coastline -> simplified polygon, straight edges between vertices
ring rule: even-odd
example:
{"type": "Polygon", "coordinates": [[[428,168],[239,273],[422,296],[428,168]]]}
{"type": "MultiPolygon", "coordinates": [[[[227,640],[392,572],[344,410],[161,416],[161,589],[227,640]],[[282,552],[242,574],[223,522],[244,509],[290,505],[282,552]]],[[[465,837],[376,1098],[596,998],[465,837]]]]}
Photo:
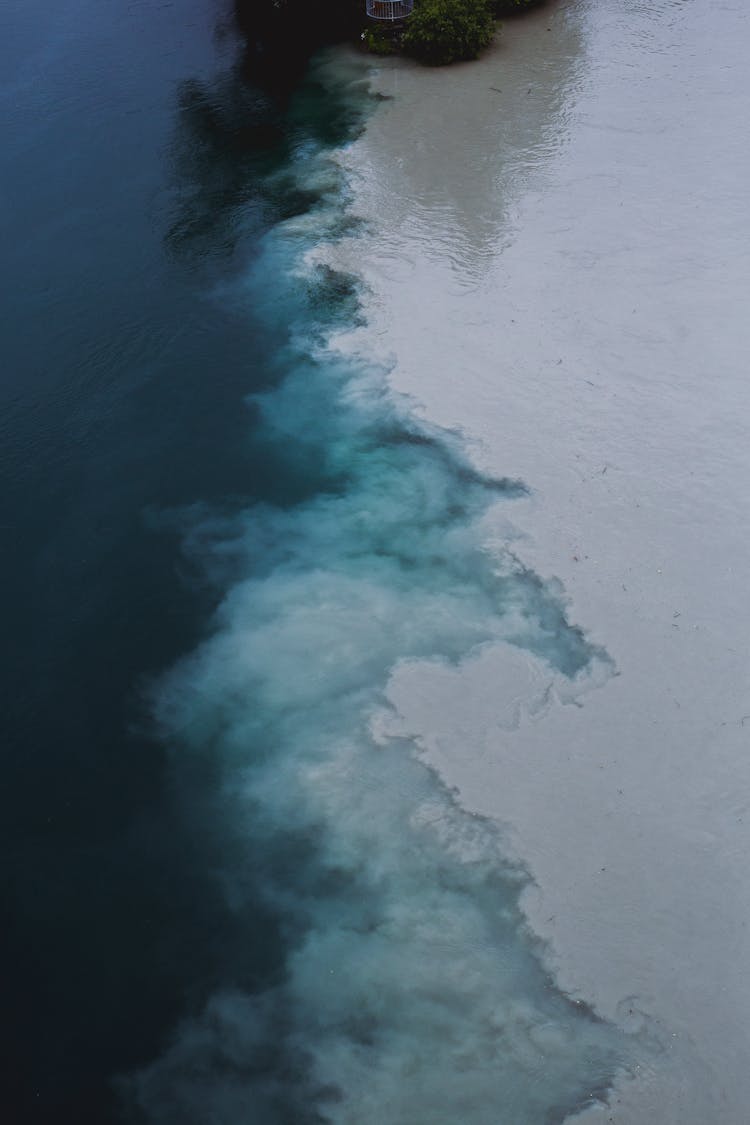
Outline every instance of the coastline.
{"type": "Polygon", "coordinates": [[[550,965],[561,988],[627,1030],[645,1027],[662,1052],[648,1072],[624,1082],[605,1107],[586,1110],[585,1121],[741,1124],[750,1092],[740,1061],[747,1052],[748,904],[743,890],[750,769],[744,756],[748,733],[742,574],[747,568],[748,466],[737,421],[750,404],[737,358],[747,351],[741,301],[748,270],[736,251],[743,155],[726,140],[739,134],[749,94],[737,95],[743,16],[737,4],[728,8],[721,69],[694,52],[711,19],[690,7],[677,27],[667,9],[626,18],[571,0],[508,23],[494,47],[480,61],[431,72],[401,61],[373,64],[374,87],[387,98],[359,140],[341,155],[366,232],[322,251],[322,257],[364,279],[366,325],[337,338],[338,348],[388,364],[393,393],[406,396],[426,422],[460,432],[477,469],[524,480],[531,495],[486,518],[487,538],[566,591],[569,620],[612,657],[617,675],[568,685],[513,646],[487,645],[456,667],[427,661],[401,665],[390,680],[391,734],[409,733],[464,807],[500,822],[536,881],[523,898],[529,923],[550,949],[550,965]],[[727,125],[712,134],[689,111],[676,133],[673,118],[709,90],[727,125]],[[696,185],[693,196],[679,195],[680,178],[696,185]]]}

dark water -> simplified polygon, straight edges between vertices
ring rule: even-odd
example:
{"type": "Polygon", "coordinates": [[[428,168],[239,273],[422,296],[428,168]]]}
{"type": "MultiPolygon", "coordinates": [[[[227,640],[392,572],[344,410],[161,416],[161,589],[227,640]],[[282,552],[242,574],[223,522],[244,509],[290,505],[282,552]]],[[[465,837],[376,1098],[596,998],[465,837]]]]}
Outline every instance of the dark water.
{"type": "Polygon", "coordinates": [[[164,747],[150,733],[143,686],[199,637],[215,597],[181,559],[178,536],[157,513],[187,503],[221,504],[223,511],[256,494],[285,500],[308,487],[293,466],[282,467],[252,445],[252,418],[243,396],[270,383],[249,309],[221,300],[216,291],[251,259],[258,237],[280,214],[306,208],[309,199],[281,181],[269,192],[266,179],[308,137],[339,141],[354,126],[358,112],[311,85],[291,103],[283,71],[271,93],[253,86],[227,7],[205,0],[178,5],[10,2],[2,18],[2,143],[3,347],[1,399],[3,651],[2,842],[3,1120],[102,1122],[116,1119],[109,1078],[153,1058],[174,1020],[227,976],[247,984],[273,970],[277,958],[274,924],[255,906],[230,912],[213,874],[225,846],[210,828],[211,766],[169,768],[164,747]]]}

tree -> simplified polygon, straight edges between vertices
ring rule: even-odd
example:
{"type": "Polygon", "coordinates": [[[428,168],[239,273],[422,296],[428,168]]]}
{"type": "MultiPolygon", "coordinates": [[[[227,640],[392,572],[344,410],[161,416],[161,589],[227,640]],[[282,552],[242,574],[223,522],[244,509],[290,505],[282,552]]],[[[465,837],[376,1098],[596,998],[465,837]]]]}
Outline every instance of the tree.
{"type": "Polygon", "coordinates": [[[492,40],[496,26],[489,0],[419,0],[407,22],[403,37],[403,44],[406,51],[422,61],[431,65],[443,65],[456,61],[474,59],[492,40]]]}

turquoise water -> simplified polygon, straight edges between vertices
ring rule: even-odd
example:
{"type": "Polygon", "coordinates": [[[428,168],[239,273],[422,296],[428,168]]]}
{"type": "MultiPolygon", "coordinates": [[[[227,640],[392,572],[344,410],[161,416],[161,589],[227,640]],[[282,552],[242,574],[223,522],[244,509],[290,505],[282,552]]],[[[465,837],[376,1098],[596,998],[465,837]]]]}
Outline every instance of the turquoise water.
{"type": "Polygon", "coordinates": [[[356,280],[304,265],[306,251],[350,228],[345,183],[327,154],[357,132],[372,107],[360,63],[322,55],[298,84],[254,85],[228,28],[216,39],[213,13],[197,4],[175,37],[175,11],[64,9],[43,36],[29,8],[14,10],[19,36],[4,94],[12,126],[4,157],[13,199],[7,336],[11,359],[4,387],[5,582],[14,592],[9,616],[4,880],[8,893],[5,962],[14,966],[8,1004],[9,1095],[16,1120],[191,1122],[554,1122],[603,1095],[628,1051],[613,1030],[554,988],[518,908],[526,874],[508,862],[494,825],[463,813],[405,741],[374,734],[390,670],[402,659],[456,660],[497,639],[522,647],[568,678],[612,665],[567,618],[559,590],[485,547],[478,522],[491,504],[512,504],[524,483],[483,478],[470,468],[455,438],[422,426],[386,390],[386,371],[336,358],[325,347],[330,332],[361,317],[356,280]]]}

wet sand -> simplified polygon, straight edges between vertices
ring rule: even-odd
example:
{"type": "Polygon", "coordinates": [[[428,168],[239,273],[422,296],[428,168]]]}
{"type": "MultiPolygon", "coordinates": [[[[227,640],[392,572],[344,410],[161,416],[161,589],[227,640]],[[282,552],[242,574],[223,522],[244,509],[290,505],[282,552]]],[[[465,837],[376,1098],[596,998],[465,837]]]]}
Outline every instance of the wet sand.
{"type": "Polygon", "coordinates": [[[707,13],[704,5],[663,0],[628,6],[565,0],[507,26],[479,63],[431,72],[397,60],[373,63],[374,86],[387,97],[356,144],[342,155],[366,231],[329,252],[337,264],[362,276],[368,325],[338,343],[389,364],[391,387],[431,423],[459,431],[479,468],[526,482],[531,495],[496,509],[487,521],[488,549],[511,554],[566,592],[568,615],[614,661],[615,674],[569,683],[521,650],[497,645],[480,650],[460,667],[421,662],[394,670],[392,732],[410,732],[465,807],[498,819],[535,880],[523,903],[561,987],[653,1044],[652,1065],[623,1080],[607,1107],[586,1111],[586,1122],[741,1125],[747,1121],[750,981],[747,851],[750,816],[750,695],[746,608],[750,547],[750,393],[745,370],[750,341],[745,305],[749,285],[746,122],[750,117],[750,90],[744,54],[750,17],[738,0],[707,13]]]}

